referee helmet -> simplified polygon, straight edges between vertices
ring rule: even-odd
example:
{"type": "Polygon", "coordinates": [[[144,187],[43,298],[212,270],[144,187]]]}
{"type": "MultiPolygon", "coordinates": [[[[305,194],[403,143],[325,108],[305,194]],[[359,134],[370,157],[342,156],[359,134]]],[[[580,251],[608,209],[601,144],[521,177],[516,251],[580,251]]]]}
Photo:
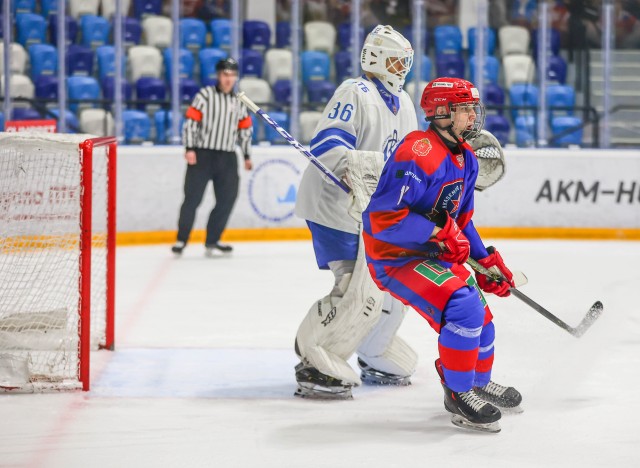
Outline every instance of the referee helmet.
{"type": "Polygon", "coordinates": [[[227,71],[233,71],[238,72],[239,68],[238,63],[235,59],[231,58],[225,58],[217,62],[216,67],[216,72],[227,71]]]}

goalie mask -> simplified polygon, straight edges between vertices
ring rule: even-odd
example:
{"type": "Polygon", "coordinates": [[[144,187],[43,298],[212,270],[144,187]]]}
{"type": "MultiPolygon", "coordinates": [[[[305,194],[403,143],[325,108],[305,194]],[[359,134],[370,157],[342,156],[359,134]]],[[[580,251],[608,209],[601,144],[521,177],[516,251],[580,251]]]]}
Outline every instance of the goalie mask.
{"type": "Polygon", "coordinates": [[[361,54],[361,70],[372,73],[380,80],[387,90],[396,95],[402,92],[405,79],[412,66],[414,52],[409,41],[405,37],[390,26],[384,25],[378,25],[366,38],[361,54]]]}
{"type": "Polygon", "coordinates": [[[421,100],[421,107],[425,113],[427,121],[436,123],[441,120],[450,120],[451,124],[447,127],[437,126],[448,131],[457,139],[461,138],[465,140],[475,138],[483,128],[485,115],[484,107],[480,100],[479,92],[472,83],[463,79],[446,77],[436,79],[428,83],[423,92],[421,100]]]}

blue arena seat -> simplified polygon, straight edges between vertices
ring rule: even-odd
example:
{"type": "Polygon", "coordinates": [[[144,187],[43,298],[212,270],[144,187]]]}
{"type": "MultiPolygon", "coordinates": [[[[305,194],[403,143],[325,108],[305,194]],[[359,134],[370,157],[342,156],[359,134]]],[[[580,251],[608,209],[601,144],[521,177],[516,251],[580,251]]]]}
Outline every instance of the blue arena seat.
{"type": "Polygon", "coordinates": [[[330,64],[330,60],[327,53],[318,51],[304,51],[302,54],[302,78],[305,85],[310,81],[315,80],[322,80],[329,81],[330,64]]]}
{"type": "Polygon", "coordinates": [[[210,24],[212,36],[212,47],[217,48],[221,48],[227,50],[229,50],[231,46],[231,21],[227,19],[213,19],[210,24]]]}
{"type": "MultiPolygon", "coordinates": [[[[483,90],[484,94],[483,101],[487,107],[492,106],[503,106],[505,103],[505,95],[504,91],[498,84],[494,83],[486,83],[483,90]]],[[[503,109],[496,109],[494,113],[503,114],[503,109]]],[[[488,111],[492,111],[490,108],[488,111]]]]}
{"type": "Polygon", "coordinates": [[[22,13],[15,16],[16,18],[17,42],[24,46],[26,48],[33,44],[40,44],[46,42],[46,34],[47,26],[46,21],[41,15],[30,13],[22,13]]]}
{"type": "MultiPolygon", "coordinates": [[[[554,28],[550,28],[548,31],[548,42],[552,55],[558,56],[560,52],[561,41],[560,32],[554,28]]],[[[537,60],[538,48],[538,39],[539,29],[533,29],[531,37],[532,43],[532,47],[534,60],[537,60]]]]}
{"type": "Polygon", "coordinates": [[[100,16],[89,15],[85,15],[80,18],[82,37],[82,44],[93,49],[107,44],[109,40],[110,30],[110,24],[108,20],[100,16]]]}
{"type": "Polygon", "coordinates": [[[208,85],[217,82],[216,64],[221,60],[228,57],[228,53],[220,49],[214,48],[207,48],[202,50],[199,52],[200,72],[200,80],[203,85],[208,85]]]}
{"type": "Polygon", "coordinates": [[[569,85],[548,85],[546,89],[547,107],[548,105],[550,117],[564,115],[573,115],[576,98],[575,89],[569,85]],[[554,109],[554,107],[568,107],[572,109],[554,109]]]}
{"type": "MultiPolygon", "coordinates": [[[[188,78],[192,80],[195,61],[192,53],[188,49],[180,49],[179,58],[179,75],[180,79],[188,78]]],[[[172,48],[165,48],[163,52],[163,57],[165,68],[165,78],[167,82],[171,82],[172,64],[172,48]]]]}
{"type": "MultiPolygon", "coordinates": [[[[422,47],[425,54],[428,52],[429,42],[429,37],[427,28],[422,28],[422,47]]],[[[407,25],[403,28],[402,33],[406,39],[407,38],[411,44],[414,44],[413,37],[413,29],[412,25],[407,25]]]]}
{"type": "MultiPolygon", "coordinates": [[[[136,18],[130,17],[124,17],[122,21],[123,21],[124,38],[124,46],[129,47],[135,45],[139,45],[141,41],[142,29],[140,21],[136,18]]],[[[112,30],[114,32],[115,28],[112,23],[112,30]]]]}
{"type": "Polygon", "coordinates": [[[53,75],[57,73],[58,59],[57,50],[54,46],[47,44],[34,44],[29,47],[29,53],[31,65],[31,75],[32,81],[43,75],[53,75]]]}
{"type": "MultiPolygon", "coordinates": [[[[265,128],[265,139],[273,144],[283,144],[287,143],[285,139],[274,129],[270,126],[266,125],[265,128]]],[[[274,112],[270,112],[269,115],[276,123],[289,132],[289,117],[287,113],[283,112],[276,111],[274,112]]]]}
{"type": "Polygon", "coordinates": [[[275,102],[282,105],[290,105],[291,101],[291,80],[277,80],[272,87],[275,102]]]}
{"type": "Polygon", "coordinates": [[[195,53],[206,46],[206,37],[207,31],[205,22],[201,20],[193,18],[185,18],[180,20],[180,47],[188,49],[195,53]]]}
{"type": "Polygon", "coordinates": [[[528,147],[535,146],[536,124],[536,118],[532,115],[525,115],[527,116],[520,115],[515,120],[516,144],[520,147],[528,147]]]}
{"type": "MultiPolygon", "coordinates": [[[[509,90],[510,102],[513,107],[523,106],[537,106],[539,101],[539,90],[537,86],[532,84],[525,84],[519,83],[511,86],[509,90]]],[[[512,117],[515,121],[518,116],[527,115],[532,115],[536,110],[524,110],[516,108],[512,110],[512,117]]]]}
{"type": "Polygon", "coordinates": [[[12,5],[14,14],[31,13],[35,12],[36,6],[36,0],[13,0],[12,5]]]}
{"type": "Polygon", "coordinates": [[[248,49],[252,49],[263,52],[270,47],[271,32],[268,23],[263,21],[247,20],[243,24],[243,48],[248,49]]]}
{"type": "MultiPolygon", "coordinates": [[[[102,88],[102,93],[105,100],[114,100],[115,94],[115,80],[114,76],[106,76],[101,80],[102,88]]],[[[132,85],[124,79],[122,82],[122,93],[123,99],[128,101],[132,99],[132,85]]]]}
{"type": "MultiPolygon", "coordinates": [[[[115,74],[115,46],[107,45],[96,48],[96,52],[98,71],[98,78],[102,81],[105,77],[114,76],[115,74]]],[[[122,69],[124,74],[126,63],[126,57],[124,54],[121,58],[122,69]]]]}
{"type": "Polygon", "coordinates": [[[4,131],[5,127],[4,124],[4,116],[3,112],[0,112],[0,131],[4,131]]]}
{"type": "Polygon", "coordinates": [[[58,80],[57,76],[40,75],[39,77],[35,78],[34,82],[35,88],[35,94],[36,98],[41,99],[58,99],[58,80]]]}
{"type": "MultiPolygon", "coordinates": [[[[432,70],[432,64],[431,60],[428,55],[423,55],[422,60],[422,74],[421,81],[430,81],[431,74],[432,70]]],[[[412,81],[415,75],[415,71],[416,63],[414,57],[414,62],[411,69],[407,75],[406,80],[407,82],[412,81]]]]}
{"type": "Polygon", "coordinates": [[[548,57],[547,79],[562,84],[566,84],[567,68],[567,63],[562,57],[558,55],[559,56],[552,56],[548,57]]]}
{"type": "MultiPolygon", "coordinates": [[[[351,38],[352,30],[350,22],[344,22],[338,25],[337,31],[338,43],[340,47],[344,51],[351,51],[351,38]]],[[[360,32],[360,44],[364,43],[364,28],[361,27],[360,32]]]]}
{"type": "Polygon", "coordinates": [[[41,115],[36,109],[31,108],[16,107],[12,109],[12,120],[38,120],[43,119],[41,115]]]}
{"type": "MultiPolygon", "coordinates": [[[[65,122],[66,126],[66,133],[77,133],[80,129],[80,125],[76,114],[69,109],[67,109],[64,113],[65,122]]],[[[58,108],[50,109],[50,112],[56,120],[59,118],[60,113],[58,108]]]]}
{"type": "Polygon", "coordinates": [[[351,53],[346,50],[335,52],[334,57],[334,61],[336,77],[336,81],[340,83],[346,79],[351,77],[352,73],[351,64],[351,53]]]}
{"type": "Polygon", "coordinates": [[[537,0],[511,0],[511,9],[510,14],[508,19],[512,22],[516,21],[519,22],[529,23],[532,19],[537,18],[537,0]]]}
{"type": "Polygon", "coordinates": [[[459,55],[462,51],[462,35],[458,26],[452,25],[435,26],[434,32],[436,52],[436,56],[444,54],[454,54],[459,55]]]}
{"type": "Polygon", "coordinates": [[[240,59],[240,74],[244,77],[256,77],[261,78],[262,76],[264,62],[264,58],[262,53],[256,50],[248,49],[243,49],[241,58],[240,59]]]}
{"type": "MultiPolygon", "coordinates": [[[[154,116],[154,120],[156,132],[155,142],[159,144],[164,144],[168,143],[171,135],[171,129],[173,124],[172,115],[173,117],[172,111],[167,111],[162,109],[155,112],[154,116]]],[[[182,127],[184,123],[184,116],[181,116],[179,125],[181,134],[182,127]]]]}
{"type": "Polygon", "coordinates": [[[134,0],[133,5],[134,15],[140,19],[148,15],[162,15],[162,0],[134,0]]]}
{"type": "MultiPolygon", "coordinates": [[[[3,16],[4,15],[0,14],[0,39],[4,38],[3,37],[3,27],[4,23],[3,16]]],[[[0,128],[0,131],[2,131],[2,128],[0,128]]]]}
{"type": "Polygon", "coordinates": [[[276,23],[276,48],[287,48],[292,44],[290,43],[291,29],[290,22],[286,21],[276,23]]]}
{"type": "Polygon", "coordinates": [[[582,121],[580,118],[572,116],[555,116],[551,122],[551,127],[554,137],[561,135],[554,142],[556,146],[579,145],[582,143],[583,132],[582,121]]]}
{"type": "MultiPolygon", "coordinates": [[[[492,56],[484,56],[484,72],[483,76],[485,83],[498,83],[500,70],[500,62],[496,57],[492,56]]],[[[472,55],[469,60],[470,73],[469,76],[471,81],[474,82],[476,81],[476,67],[477,57],[472,55]]]]}
{"type": "MultiPolygon", "coordinates": [[[[88,76],[71,76],[67,78],[67,93],[70,101],[77,100],[95,100],[100,99],[100,86],[95,78],[88,76]]],[[[96,107],[96,104],[87,102],[81,103],[70,103],[69,107],[73,112],[77,112],[80,108],[96,107]]]]}
{"type": "Polygon", "coordinates": [[[502,115],[496,114],[487,115],[485,119],[484,128],[495,136],[498,140],[502,146],[506,145],[509,140],[510,125],[506,117],[502,115]]]}
{"type": "MultiPolygon", "coordinates": [[[[252,135],[252,144],[257,145],[262,139],[263,128],[264,126],[261,118],[254,114],[255,113],[250,113],[250,118],[251,116],[253,130],[252,135]]],[[[0,117],[1,119],[1,112],[0,117]]]]}
{"type": "Polygon", "coordinates": [[[90,48],[85,46],[74,44],[68,45],[66,56],[66,69],[67,75],[93,76],[94,58],[94,51],[90,48]]]}
{"type": "Polygon", "coordinates": [[[461,56],[453,54],[443,54],[436,57],[436,72],[437,76],[441,76],[463,78],[465,77],[465,66],[463,58],[461,56]]]}
{"type": "MultiPolygon", "coordinates": [[[[496,33],[494,29],[490,28],[485,28],[485,54],[490,56],[494,55],[496,46],[496,33]]],[[[475,55],[476,43],[476,39],[477,27],[472,27],[468,29],[468,46],[469,56],[475,55]]]]}
{"type": "Polygon", "coordinates": [[[141,103],[137,105],[137,109],[141,110],[150,109],[157,107],[159,101],[164,101],[166,97],[167,91],[164,81],[158,78],[148,77],[142,77],[137,80],[136,85],[136,100],[152,101],[145,103],[141,103]]]}
{"type": "Polygon", "coordinates": [[[326,104],[330,100],[334,93],[336,89],[336,85],[329,81],[316,80],[308,82],[307,87],[307,91],[308,101],[312,103],[319,103],[326,104]]]}
{"type": "Polygon", "coordinates": [[[41,13],[45,18],[46,19],[52,14],[56,14],[58,5],[58,0],[41,0],[41,13]]]}
{"type": "Polygon", "coordinates": [[[181,79],[179,83],[180,89],[180,94],[182,101],[190,103],[194,98],[200,89],[200,87],[194,80],[190,79],[181,79]]]}
{"type": "Polygon", "coordinates": [[[122,114],[122,118],[124,129],[125,143],[139,143],[150,140],[151,126],[151,121],[147,114],[141,111],[131,110],[125,110],[122,114]]]}
{"type": "MultiPolygon", "coordinates": [[[[65,20],[66,42],[65,40],[67,46],[75,43],[78,31],[78,23],[74,18],[70,16],[66,16],[65,20]]],[[[58,23],[57,14],[51,14],[48,19],[49,21],[49,35],[51,43],[57,45],[58,23]]]]}

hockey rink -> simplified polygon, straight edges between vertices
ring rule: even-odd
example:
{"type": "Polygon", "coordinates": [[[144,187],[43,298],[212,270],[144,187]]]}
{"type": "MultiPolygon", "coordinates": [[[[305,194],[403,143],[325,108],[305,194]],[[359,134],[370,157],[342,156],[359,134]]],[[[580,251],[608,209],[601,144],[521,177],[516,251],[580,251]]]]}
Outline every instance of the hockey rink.
{"type": "Polygon", "coordinates": [[[443,407],[442,389],[433,366],[437,351],[437,336],[417,313],[410,310],[399,332],[419,353],[420,363],[410,388],[356,388],[353,401],[318,402],[295,399],[293,340],[297,327],[313,301],[330,291],[332,274],[316,269],[310,242],[236,243],[233,257],[205,259],[202,245],[189,245],[181,259],[173,258],[168,245],[117,248],[116,352],[93,352],[92,390],[87,393],[0,395],[0,467],[306,467],[610,467],[640,466],[639,396],[640,376],[640,242],[544,241],[498,241],[486,243],[497,246],[510,269],[522,270],[530,280],[521,290],[570,324],[575,326],[597,299],[604,303],[604,314],[582,338],[576,339],[515,298],[490,298],[497,330],[494,381],[516,387],[523,393],[523,414],[502,416],[500,434],[472,433],[452,425],[443,407]]]}

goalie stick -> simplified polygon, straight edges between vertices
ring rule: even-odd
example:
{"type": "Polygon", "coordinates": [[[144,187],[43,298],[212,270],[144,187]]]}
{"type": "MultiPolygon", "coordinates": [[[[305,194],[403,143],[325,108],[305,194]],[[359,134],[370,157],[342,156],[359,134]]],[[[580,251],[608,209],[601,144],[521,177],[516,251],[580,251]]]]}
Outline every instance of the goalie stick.
{"type": "MultiPolygon", "coordinates": [[[[549,320],[572,335],[577,338],[581,337],[599,317],[603,311],[603,305],[599,300],[594,303],[581,321],[576,327],[572,327],[565,322],[517,289],[511,286],[510,292],[516,297],[535,310],[549,320]]],[[[493,279],[495,281],[502,281],[501,275],[486,268],[473,259],[469,258],[467,262],[474,270],[493,279]]]]}
{"type": "MultiPolygon", "coordinates": [[[[273,128],[327,177],[347,194],[351,193],[351,189],[286,131],[280,126],[265,112],[258,107],[243,91],[236,95],[247,107],[250,110],[261,117],[265,122],[273,128]]],[[[579,337],[592,325],[602,312],[603,308],[602,303],[598,301],[593,305],[585,317],[576,328],[570,326],[515,288],[511,288],[511,292],[517,297],[545,317],[574,336],[579,337]]],[[[494,273],[486,269],[471,258],[467,262],[474,270],[498,280],[494,273]]]]}

